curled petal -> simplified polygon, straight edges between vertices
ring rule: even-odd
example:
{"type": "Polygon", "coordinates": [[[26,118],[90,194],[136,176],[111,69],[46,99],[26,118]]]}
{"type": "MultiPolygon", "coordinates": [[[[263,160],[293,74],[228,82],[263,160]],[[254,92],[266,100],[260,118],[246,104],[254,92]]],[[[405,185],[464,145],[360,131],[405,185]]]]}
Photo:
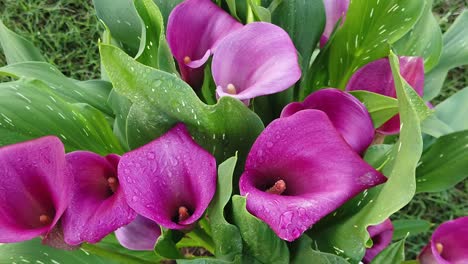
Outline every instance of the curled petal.
{"type": "Polygon", "coordinates": [[[461,264],[468,263],[468,215],[454,220],[448,221],[440,225],[434,232],[429,243],[423,250],[418,258],[421,264],[431,264],[435,263],[440,264],[461,264]]]}
{"type": "Polygon", "coordinates": [[[116,238],[122,246],[131,250],[152,251],[155,245],[158,238],[161,234],[160,226],[153,221],[139,215],[138,214],[134,221],[133,221],[128,225],[120,228],[115,231],[116,238]]]}
{"type": "Polygon", "coordinates": [[[64,146],[58,138],[50,136],[37,139],[0,148],[0,243],[10,243],[28,240],[41,235],[46,236],[54,228],[68,206],[70,199],[70,192],[73,182],[73,178],[67,168],[65,157],[64,146]]]}
{"type": "Polygon", "coordinates": [[[118,228],[128,224],[136,217],[136,213],[129,207],[122,189],[119,184],[120,180],[117,176],[117,167],[120,157],[113,154],[103,157],[91,152],[81,151],[78,151],[67,154],[66,158],[75,179],[75,183],[73,189],[73,198],[63,218],[63,225],[65,241],[69,244],[76,245],[84,242],[97,243],[104,237],[118,228]]]}
{"type": "Polygon", "coordinates": [[[348,145],[334,127],[325,113],[318,110],[303,110],[289,117],[281,118],[272,122],[257,139],[248,155],[245,170],[240,179],[240,192],[247,197],[247,210],[268,224],[280,238],[290,241],[297,239],[301,234],[319,220],[362,191],[379,184],[385,182],[386,178],[362,160],[360,156],[348,145]]]}
{"type": "MultiPolygon", "coordinates": [[[[388,58],[383,58],[370,63],[358,70],[351,78],[347,85],[346,89],[347,91],[360,90],[364,90],[380,94],[391,97],[396,98],[396,93],[393,76],[388,58]]],[[[402,76],[415,91],[421,96],[423,95],[424,83],[424,63],[422,58],[418,57],[399,57],[400,67],[400,72],[402,76]]],[[[382,134],[395,134],[399,133],[400,122],[398,114],[376,130],[382,134]]]]}
{"type": "Polygon", "coordinates": [[[324,0],[324,4],[326,15],[326,23],[325,28],[320,40],[320,47],[326,46],[325,45],[333,31],[336,25],[340,18],[344,19],[349,6],[349,0],[324,0]]]}
{"type": "Polygon", "coordinates": [[[366,108],[361,102],[351,95],[345,92],[332,88],[327,88],[313,93],[306,98],[303,103],[292,103],[286,106],[282,112],[281,117],[286,117],[305,109],[316,109],[325,112],[330,120],[349,145],[358,153],[363,153],[372,142],[374,135],[374,129],[372,120],[366,108]]]}
{"type": "Polygon", "coordinates": [[[172,229],[187,229],[203,215],[215,192],[216,182],[216,162],[214,157],[194,142],[184,125],[178,124],[163,136],[138,149],[123,155],[118,169],[129,205],[139,214],[154,221],[164,227],[172,229]]]}
{"type": "Polygon", "coordinates": [[[371,248],[367,249],[363,260],[365,264],[369,263],[383,250],[391,243],[393,235],[393,230],[394,230],[392,222],[388,219],[378,225],[368,227],[368,231],[371,238],[373,242],[373,246],[371,248]]]}
{"type": "Polygon", "coordinates": [[[271,94],[280,92],[287,89],[300,79],[301,72],[298,61],[296,50],[289,36],[284,30],[279,27],[269,23],[258,22],[248,24],[241,29],[230,34],[221,41],[213,57],[212,68],[213,77],[217,87],[216,93],[219,97],[226,96],[231,96],[243,101],[251,99],[258,96],[271,94]]]}
{"type": "Polygon", "coordinates": [[[191,85],[196,88],[200,87],[203,80],[203,69],[199,68],[207,61],[221,39],[233,31],[242,27],[242,24],[238,22],[227,13],[209,0],[186,0],[175,8],[171,13],[168,20],[167,31],[167,40],[172,53],[176,59],[179,65],[183,79],[191,85]]]}

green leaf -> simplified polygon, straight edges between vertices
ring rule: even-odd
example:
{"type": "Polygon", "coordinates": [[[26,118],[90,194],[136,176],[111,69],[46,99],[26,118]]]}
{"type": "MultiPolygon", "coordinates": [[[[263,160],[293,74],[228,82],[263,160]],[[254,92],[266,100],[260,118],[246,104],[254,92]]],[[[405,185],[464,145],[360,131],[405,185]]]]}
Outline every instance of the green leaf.
{"type": "Polygon", "coordinates": [[[198,258],[194,259],[179,259],[175,261],[179,264],[228,264],[241,263],[239,259],[236,259],[236,261],[228,261],[219,259],[211,258],[198,258]]]}
{"type": "Polygon", "coordinates": [[[65,76],[53,65],[43,62],[21,62],[1,67],[0,70],[0,74],[14,78],[32,78],[40,80],[44,82],[58,94],[71,103],[85,103],[99,110],[109,116],[113,116],[112,110],[107,106],[107,98],[113,86],[104,81],[96,81],[78,82],[65,76]]]}
{"type": "Polygon", "coordinates": [[[430,222],[423,220],[393,220],[392,223],[394,227],[393,240],[397,240],[402,239],[406,237],[412,236],[429,231],[431,224],[430,222]]]}
{"type": "Polygon", "coordinates": [[[26,39],[7,28],[0,19],[0,45],[6,58],[7,63],[10,64],[27,61],[46,61],[39,50],[30,42],[26,39]]]}
{"type": "Polygon", "coordinates": [[[236,0],[225,0],[226,3],[228,7],[229,11],[232,17],[233,16],[235,18],[240,21],[239,16],[238,18],[237,13],[236,0]]]}
{"type": "Polygon", "coordinates": [[[178,259],[184,257],[178,249],[176,245],[182,238],[184,234],[176,230],[172,230],[161,228],[161,236],[158,238],[154,249],[155,253],[164,258],[173,259],[178,259]]]}
{"type": "Polygon", "coordinates": [[[336,33],[330,38],[328,45],[321,53],[314,62],[305,82],[306,86],[301,92],[301,98],[304,98],[313,91],[325,87],[333,87],[344,89],[348,81],[354,72],[368,63],[381,58],[387,56],[389,52],[389,44],[393,44],[405,35],[414,25],[418,20],[424,9],[425,0],[416,0],[412,1],[402,0],[352,0],[350,4],[343,26],[337,29],[336,33]]]}
{"type": "Polygon", "coordinates": [[[442,54],[439,62],[436,67],[431,70],[426,76],[425,81],[424,99],[427,101],[433,99],[440,93],[445,79],[449,70],[459,66],[468,64],[468,27],[466,26],[468,23],[468,10],[465,9],[463,13],[460,14],[453,24],[443,36],[443,43],[442,54]]]}
{"type": "Polygon", "coordinates": [[[349,264],[347,261],[340,257],[332,254],[316,251],[312,249],[312,239],[306,235],[303,235],[297,240],[292,244],[292,249],[291,249],[294,253],[292,257],[291,264],[297,264],[310,263],[311,260],[314,260],[313,264],[349,264]]]}
{"type": "Polygon", "coordinates": [[[175,6],[184,1],[185,0],[153,0],[156,5],[158,6],[161,11],[164,21],[164,25],[167,25],[167,21],[170,13],[175,7],[175,6]]]}
{"type": "Polygon", "coordinates": [[[464,130],[468,130],[468,119],[466,118],[468,115],[468,87],[459,91],[435,107],[435,111],[433,117],[432,117],[423,123],[423,132],[431,135],[437,137],[451,133],[464,130]]]}
{"type": "Polygon", "coordinates": [[[325,16],[325,9],[322,0],[283,0],[272,13],[272,22],[281,27],[288,32],[302,58],[302,67],[303,73],[306,73],[309,68],[309,64],[314,50],[324,29],[326,19],[325,16]]]}
{"type": "Polygon", "coordinates": [[[377,169],[380,169],[389,161],[391,152],[393,145],[380,144],[378,145],[371,145],[366,151],[364,158],[364,160],[372,166],[377,169]]]}
{"type": "Polygon", "coordinates": [[[394,44],[394,48],[399,56],[418,56],[424,58],[424,66],[425,72],[429,72],[439,61],[442,51],[442,33],[438,23],[432,12],[432,0],[425,0],[427,2],[421,17],[415,25],[404,37],[394,44]]]}
{"type": "Polygon", "coordinates": [[[118,240],[117,239],[114,233],[112,233],[108,235],[97,244],[93,244],[95,245],[106,250],[110,250],[110,251],[118,253],[132,256],[138,258],[143,262],[143,261],[155,263],[160,263],[158,262],[162,259],[153,252],[155,251],[140,251],[130,250],[122,246],[118,240]]]}
{"type": "Polygon", "coordinates": [[[244,242],[244,252],[250,255],[262,263],[289,263],[289,251],[286,242],[280,239],[268,226],[268,225],[249,213],[246,208],[246,201],[245,197],[235,195],[232,197],[233,207],[233,212],[234,220],[241,232],[241,235],[244,242]]]}
{"type": "Polygon", "coordinates": [[[372,119],[375,128],[379,127],[398,113],[398,103],[397,99],[374,93],[366,91],[351,91],[350,93],[363,103],[366,107],[372,119]]]}
{"type": "Polygon", "coordinates": [[[125,97],[119,94],[113,89],[109,95],[108,100],[108,104],[112,109],[115,114],[114,124],[113,127],[113,131],[115,135],[118,139],[125,151],[129,151],[130,149],[128,141],[127,124],[127,120],[130,109],[132,105],[131,101],[125,97]]]}
{"type": "Polygon", "coordinates": [[[132,0],[93,0],[94,5],[98,18],[105,23],[106,27],[110,30],[112,37],[123,47],[126,52],[132,56],[136,55],[139,49],[142,29],[141,21],[135,8],[132,0]]]}
{"type": "Polygon", "coordinates": [[[391,215],[409,203],[414,195],[416,187],[415,178],[415,172],[417,164],[422,153],[423,144],[421,135],[420,122],[431,113],[422,100],[416,93],[404,80],[398,72],[399,67],[397,56],[391,53],[390,60],[396,87],[401,123],[400,138],[393,148],[389,160],[383,168],[383,173],[389,177],[386,183],[371,189],[363,200],[359,211],[353,215],[348,215],[344,218],[335,220],[335,224],[322,229],[313,230],[313,238],[317,243],[321,251],[333,252],[349,257],[353,262],[359,262],[363,257],[365,250],[365,245],[369,238],[367,227],[381,223],[391,215]]]}
{"type": "Polygon", "coordinates": [[[256,0],[248,0],[256,21],[261,21],[271,23],[271,14],[269,10],[254,2],[256,0]]]}
{"type": "Polygon", "coordinates": [[[403,239],[399,241],[390,245],[377,255],[371,262],[371,264],[394,264],[403,262],[405,260],[404,247],[405,243],[405,239],[403,239]]]}
{"type": "Polygon", "coordinates": [[[417,192],[439,192],[451,188],[468,177],[468,130],[465,130],[442,136],[435,141],[429,148],[424,151],[419,165],[416,172],[417,178],[417,192]]]}
{"type": "Polygon", "coordinates": [[[116,264],[116,262],[92,255],[88,252],[82,249],[71,251],[60,250],[42,245],[40,239],[36,239],[25,242],[10,244],[4,244],[0,245],[0,263],[56,263],[79,264],[93,263],[94,264],[116,264]]]}
{"type": "Polygon", "coordinates": [[[138,61],[146,65],[172,73],[177,73],[172,55],[167,44],[164,33],[164,24],[162,15],[156,4],[151,0],[134,0],[135,7],[143,23],[141,38],[140,47],[136,57],[138,61]]]}
{"type": "Polygon", "coordinates": [[[234,260],[235,257],[242,254],[242,239],[240,235],[239,230],[236,226],[227,222],[224,216],[224,211],[226,206],[230,200],[232,192],[232,188],[233,176],[237,161],[237,156],[230,158],[221,164],[218,169],[217,191],[207,211],[210,221],[212,233],[212,237],[215,244],[215,254],[217,258],[228,260],[234,260]]]}
{"type": "Polygon", "coordinates": [[[251,111],[242,102],[230,97],[222,97],[216,105],[206,105],[199,100],[192,88],[176,76],[142,65],[131,58],[118,48],[106,45],[100,45],[101,57],[107,72],[117,92],[130,99],[133,104],[130,110],[127,121],[127,137],[130,148],[136,148],[149,142],[163,134],[178,122],[184,122],[197,142],[214,155],[217,159],[222,161],[239,151],[241,157],[245,156],[249,150],[251,145],[263,129],[263,125],[257,115],[251,111]]]}
{"type": "Polygon", "coordinates": [[[86,104],[69,103],[61,97],[52,89],[44,83],[38,80],[30,80],[23,79],[13,82],[0,83],[0,145],[6,145],[26,140],[48,135],[55,135],[61,138],[67,151],[80,150],[89,150],[104,155],[110,153],[115,153],[120,154],[123,152],[117,140],[113,135],[107,121],[100,111],[86,104]]]}

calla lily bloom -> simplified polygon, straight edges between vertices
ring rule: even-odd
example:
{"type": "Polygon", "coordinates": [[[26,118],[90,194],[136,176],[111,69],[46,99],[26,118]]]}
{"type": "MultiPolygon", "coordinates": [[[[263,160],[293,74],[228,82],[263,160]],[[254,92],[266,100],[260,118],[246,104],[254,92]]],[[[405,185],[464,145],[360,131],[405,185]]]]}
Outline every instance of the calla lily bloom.
{"type": "Polygon", "coordinates": [[[144,146],[123,155],[118,168],[119,175],[122,179],[121,183],[124,189],[129,205],[139,214],[154,221],[164,227],[171,229],[188,229],[202,216],[214,195],[216,186],[216,162],[214,157],[198,145],[192,138],[183,124],[178,124],[164,135],[144,146]]]}
{"type": "Polygon", "coordinates": [[[418,258],[421,264],[464,264],[468,263],[468,215],[460,218],[443,223],[435,230],[428,245],[424,248],[418,258]]]}
{"type": "Polygon", "coordinates": [[[58,224],[59,220],[69,204],[73,178],[66,165],[64,146],[58,138],[50,136],[37,139],[0,148],[0,243],[9,243],[25,241],[38,236],[48,236],[58,224]]]}
{"type": "Polygon", "coordinates": [[[202,66],[216,49],[217,45],[221,39],[233,31],[242,27],[242,24],[238,22],[226,12],[220,8],[210,0],[186,0],[175,8],[171,13],[168,20],[167,31],[167,40],[170,48],[179,65],[182,77],[185,81],[195,88],[200,88],[203,81],[203,70],[202,66]]]}
{"type": "Polygon", "coordinates": [[[66,158],[75,180],[73,191],[73,198],[63,218],[63,225],[65,242],[71,245],[77,245],[84,242],[97,243],[104,237],[118,228],[128,224],[136,217],[136,213],[129,207],[122,189],[119,183],[120,181],[117,175],[117,167],[120,157],[114,154],[103,157],[95,153],[84,151],[78,151],[67,154],[66,158]]]}
{"type": "MultiPolygon", "coordinates": [[[[364,90],[380,94],[391,97],[396,98],[396,93],[393,76],[388,58],[383,58],[370,63],[361,68],[352,76],[347,85],[346,89],[347,91],[364,90]]],[[[424,83],[424,63],[422,58],[418,57],[399,57],[400,68],[400,72],[402,76],[415,91],[421,96],[423,95],[424,83]]],[[[395,134],[399,133],[400,125],[399,115],[397,115],[377,129],[378,132],[385,135],[395,134]]]]}
{"type": "Polygon", "coordinates": [[[297,53],[292,41],[287,33],[279,27],[269,23],[258,22],[251,23],[225,37],[219,44],[214,54],[212,62],[212,72],[214,80],[217,86],[216,92],[218,97],[227,96],[234,97],[246,103],[254,97],[276,93],[280,92],[287,89],[300,79],[301,75],[301,71],[298,61],[297,53]]]}
{"type": "Polygon", "coordinates": [[[362,191],[385,182],[386,178],[363,160],[346,142],[336,129],[325,113],[318,110],[302,110],[291,116],[275,120],[263,131],[254,144],[247,158],[245,170],[240,179],[240,193],[247,197],[247,207],[248,211],[268,224],[279,237],[285,240],[292,241],[296,239],[305,231],[322,218],[362,191]]]}
{"type": "Polygon", "coordinates": [[[349,145],[358,153],[363,153],[372,142],[374,135],[374,129],[372,120],[365,106],[353,96],[340,90],[332,88],[328,88],[312,93],[301,103],[296,102],[288,104],[281,113],[281,117],[286,117],[305,109],[316,109],[325,112],[330,120],[349,145]]]}
{"type": "Polygon", "coordinates": [[[138,215],[133,222],[126,226],[120,228],[115,231],[116,238],[122,246],[131,250],[149,251],[153,250],[157,240],[161,234],[160,226],[153,221],[146,218],[142,216],[138,215]]]}
{"type": "Polygon", "coordinates": [[[392,223],[389,218],[380,224],[373,226],[369,226],[367,230],[368,230],[371,239],[372,239],[373,243],[372,247],[367,249],[362,263],[366,264],[370,263],[375,257],[391,243],[393,235],[394,228],[392,223]]]}
{"type": "Polygon", "coordinates": [[[320,40],[320,46],[323,47],[326,43],[330,37],[336,25],[340,18],[344,21],[345,16],[347,12],[349,5],[350,0],[324,0],[324,4],[326,17],[326,21],[325,28],[320,40]]]}

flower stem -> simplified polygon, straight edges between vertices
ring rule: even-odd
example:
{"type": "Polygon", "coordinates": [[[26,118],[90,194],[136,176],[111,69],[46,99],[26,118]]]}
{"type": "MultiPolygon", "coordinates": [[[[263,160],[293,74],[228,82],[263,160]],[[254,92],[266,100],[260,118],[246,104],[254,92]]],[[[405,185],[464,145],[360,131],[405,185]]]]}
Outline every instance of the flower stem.
{"type": "Polygon", "coordinates": [[[211,237],[201,228],[197,225],[191,232],[187,234],[188,237],[197,242],[204,248],[212,254],[216,253],[215,252],[215,246],[213,241],[211,237]]]}
{"type": "Polygon", "coordinates": [[[109,259],[114,260],[120,263],[133,264],[153,264],[157,262],[154,262],[148,261],[140,258],[125,254],[117,252],[95,245],[91,244],[85,244],[87,243],[81,245],[81,248],[94,255],[109,259]]]}

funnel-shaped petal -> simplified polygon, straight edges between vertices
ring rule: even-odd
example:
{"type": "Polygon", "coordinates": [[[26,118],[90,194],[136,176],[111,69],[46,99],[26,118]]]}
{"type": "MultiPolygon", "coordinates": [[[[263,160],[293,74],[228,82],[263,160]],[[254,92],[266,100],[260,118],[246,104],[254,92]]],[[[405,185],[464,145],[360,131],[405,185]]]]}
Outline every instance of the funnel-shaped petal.
{"type": "Polygon", "coordinates": [[[392,242],[393,232],[394,228],[392,222],[388,219],[378,225],[368,227],[368,231],[371,239],[372,239],[373,243],[372,247],[367,249],[364,257],[363,262],[365,264],[369,263],[383,250],[392,242]]]}
{"type": "Polygon", "coordinates": [[[66,212],[63,219],[63,225],[65,241],[69,244],[76,245],[84,242],[97,243],[104,237],[118,228],[128,224],[136,217],[136,213],[128,206],[122,189],[119,185],[119,177],[117,177],[117,168],[120,157],[113,154],[103,157],[94,153],[83,151],[78,151],[67,154],[66,158],[75,180],[73,191],[73,197],[69,207],[66,212]]]}
{"type": "Polygon", "coordinates": [[[468,215],[442,224],[436,229],[431,238],[430,242],[423,250],[418,258],[421,264],[464,264],[468,263],[468,215]]]}
{"type": "Polygon", "coordinates": [[[330,37],[336,25],[336,24],[341,18],[343,22],[349,6],[350,0],[324,0],[325,11],[326,15],[326,23],[325,28],[320,40],[320,46],[323,47],[326,43],[330,37]]]}
{"type": "Polygon", "coordinates": [[[160,226],[153,221],[146,218],[142,216],[138,215],[129,225],[122,227],[115,231],[116,238],[122,246],[131,250],[149,251],[153,250],[155,245],[158,238],[161,234],[160,226]]]}
{"type": "MultiPolygon", "coordinates": [[[[383,58],[370,63],[358,70],[351,78],[347,85],[346,90],[350,91],[357,90],[364,90],[380,94],[391,97],[396,98],[396,93],[393,76],[388,58],[383,58]]],[[[424,63],[422,58],[418,57],[399,57],[400,68],[400,72],[402,76],[410,86],[414,88],[417,93],[421,96],[423,95],[424,83],[424,63]]],[[[399,133],[400,124],[399,116],[398,114],[376,130],[383,134],[395,134],[399,133]]]]}
{"type": "Polygon", "coordinates": [[[212,68],[213,77],[217,87],[216,91],[218,96],[231,96],[243,101],[247,101],[258,96],[271,94],[280,92],[287,89],[300,79],[301,75],[301,71],[298,62],[296,50],[288,34],[281,28],[272,24],[268,23],[257,22],[248,24],[241,29],[230,34],[221,41],[213,57],[212,68]]]}
{"type": "Polygon", "coordinates": [[[194,142],[184,125],[178,124],[163,136],[138,149],[123,155],[118,169],[129,205],[139,214],[154,221],[164,227],[172,229],[184,229],[188,228],[201,217],[209,204],[215,192],[216,184],[216,162],[214,157],[194,142]]]}
{"type": "Polygon", "coordinates": [[[73,178],[67,168],[63,143],[56,137],[49,136],[0,148],[0,243],[10,243],[28,240],[38,236],[46,236],[55,226],[69,204],[71,187],[73,183],[73,178]]]}
{"type": "Polygon", "coordinates": [[[358,153],[363,153],[372,142],[374,135],[374,129],[372,120],[366,108],[361,102],[351,95],[338,89],[328,88],[313,93],[306,98],[303,103],[292,103],[286,106],[281,113],[281,117],[286,117],[305,109],[316,109],[325,112],[330,120],[349,145],[358,153]]]}
{"type": "Polygon", "coordinates": [[[303,110],[289,117],[281,118],[272,122],[257,139],[248,155],[245,170],[240,179],[240,188],[241,194],[247,196],[247,210],[268,224],[280,238],[290,241],[297,239],[301,234],[315,223],[351,198],[364,190],[384,182],[386,178],[361,159],[359,155],[348,145],[337,131],[325,113],[318,110],[303,110]]]}
{"type": "Polygon", "coordinates": [[[242,27],[242,24],[238,22],[227,13],[210,0],[186,0],[175,8],[171,13],[168,20],[167,33],[167,39],[171,50],[179,65],[182,77],[185,81],[195,88],[199,88],[203,80],[203,69],[201,66],[207,61],[221,39],[233,31],[242,27]]]}

